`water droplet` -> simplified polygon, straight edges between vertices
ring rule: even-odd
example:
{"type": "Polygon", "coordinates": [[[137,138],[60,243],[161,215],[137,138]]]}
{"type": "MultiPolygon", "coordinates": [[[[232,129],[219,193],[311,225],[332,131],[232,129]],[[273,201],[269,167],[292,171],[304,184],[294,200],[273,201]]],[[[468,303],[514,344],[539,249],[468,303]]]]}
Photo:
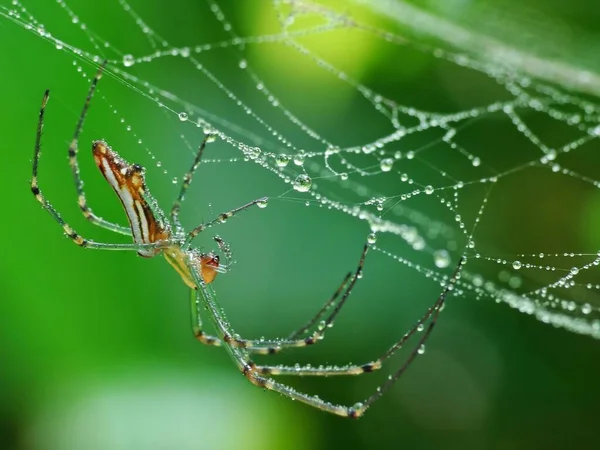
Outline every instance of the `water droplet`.
{"type": "Polygon", "coordinates": [[[244,59],[243,59],[239,61],[239,68],[242,69],[246,69],[247,67],[247,61],[244,59]]]}
{"type": "Polygon", "coordinates": [[[480,166],[481,162],[480,158],[476,157],[472,159],[472,164],[475,168],[476,167],[480,166]]]}
{"type": "Polygon", "coordinates": [[[262,151],[257,147],[251,147],[244,150],[244,154],[251,160],[255,160],[261,155],[262,151]]]}
{"type": "Polygon", "coordinates": [[[179,183],[178,182],[178,178],[176,177],[175,177],[172,179],[172,183],[175,184],[179,183]]]}
{"type": "Polygon", "coordinates": [[[215,134],[211,134],[206,138],[206,142],[209,143],[215,142],[216,138],[216,136],[215,134]]]}
{"type": "Polygon", "coordinates": [[[282,168],[287,166],[290,160],[290,158],[288,155],[284,154],[278,154],[276,158],[276,166],[282,168]]]}
{"type": "Polygon", "coordinates": [[[451,261],[450,255],[449,255],[448,251],[444,249],[439,249],[441,250],[436,250],[433,255],[436,267],[440,268],[444,268],[448,267],[451,261]]]}
{"type": "Polygon", "coordinates": [[[306,192],[310,190],[312,184],[312,180],[311,179],[308,175],[304,174],[299,174],[294,181],[293,186],[294,189],[300,192],[306,192]]]}
{"type": "Polygon", "coordinates": [[[305,156],[303,153],[299,153],[295,155],[293,159],[294,164],[298,166],[302,166],[304,164],[304,160],[305,156]]]}
{"type": "Polygon", "coordinates": [[[424,329],[424,324],[420,323],[422,324],[420,324],[417,326],[417,330],[418,332],[422,332],[424,329]]]}
{"type": "Polygon", "coordinates": [[[422,344],[417,351],[418,354],[421,355],[425,353],[425,344],[422,344]]]}
{"type": "Polygon", "coordinates": [[[376,243],[377,239],[377,235],[374,233],[370,233],[367,238],[367,243],[371,245],[376,243]]]}
{"type": "Polygon", "coordinates": [[[521,269],[522,265],[522,263],[521,262],[517,260],[518,261],[514,261],[512,264],[513,269],[517,270],[521,269]]]}
{"type": "Polygon", "coordinates": [[[345,180],[344,181],[348,179],[348,174],[345,172],[341,173],[340,172],[340,176],[341,180],[345,180]]]}
{"type": "Polygon", "coordinates": [[[424,191],[427,195],[431,195],[434,191],[434,190],[433,186],[429,185],[425,187],[424,191]]]}
{"type": "Polygon", "coordinates": [[[188,119],[188,114],[184,112],[180,112],[178,115],[180,121],[187,121],[188,119]]]}
{"type": "Polygon", "coordinates": [[[592,308],[590,304],[586,303],[581,306],[581,310],[583,314],[589,314],[592,312],[592,308]]]}
{"type": "Polygon", "coordinates": [[[262,199],[257,202],[257,206],[260,208],[266,208],[268,205],[268,199],[264,198],[266,199],[262,199]]]}
{"type": "Polygon", "coordinates": [[[570,273],[573,275],[577,275],[579,273],[579,269],[577,267],[573,267],[570,269],[570,273]]]}
{"type": "Polygon", "coordinates": [[[129,54],[124,54],[123,57],[122,61],[124,66],[126,67],[130,67],[134,65],[135,61],[133,55],[129,54]]]}
{"type": "Polygon", "coordinates": [[[391,171],[393,164],[394,160],[391,158],[384,158],[386,159],[382,159],[380,163],[380,167],[383,172],[387,172],[391,171]]]}

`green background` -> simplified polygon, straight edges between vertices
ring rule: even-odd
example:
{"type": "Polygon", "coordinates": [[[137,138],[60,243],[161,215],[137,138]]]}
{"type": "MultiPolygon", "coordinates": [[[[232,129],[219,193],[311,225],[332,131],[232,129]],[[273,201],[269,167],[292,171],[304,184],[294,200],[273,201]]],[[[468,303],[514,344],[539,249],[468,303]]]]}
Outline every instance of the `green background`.
{"type": "MultiPolygon", "coordinates": [[[[29,181],[37,115],[44,89],[51,89],[43,140],[40,185],[51,202],[81,235],[103,242],[128,241],[86,223],[79,213],[65,153],[95,67],[3,17],[0,22],[2,106],[2,236],[5,243],[0,260],[0,447],[8,449],[202,449],[407,448],[430,449],[557,449],[596,446],[600,393],[597,380],[600,351],[597,341],[548,326],[488,299],[477,301],[468,295],[455,298],[446,308],[425,353],[393,389],[359,421],[342,420],[251,386],[237,371],[224,351],[196,344],[190,333],[187,293],[177,274],[161,259],[144,260],[128,252],[85,251],[69,243],[29,193],[29,181]]],[[[222,162],[202,164],[184,207],[183,220],[189,228],[215,214],[267,194],[272,199],[265,210],[251,210],[215,231],[232,244],[237,262],[233,271],[216,279],[215,290],[237,332],[250,337],[285,335],[309,318],[355,265],[369,229],[365,223],[312,204],[271,173],[251,163],[225,161],[241,155],[220,141],[208,147],[206,158],[222,162]]],[[[95,169],[88,147],[92,140],[105,137],[126,159],[148,166],[148,185],[164,208],[177,192],[171,179],[183,175],[203,134],[110,75],[104,75],[79,144],[82,172],[92,209],[107,219],[125,222],[118,202],[95,169]],[[162,162],[159,168],[146,149],[162,162]]],[[[480,242],[492,254],[572,251],[594,253],[598,247],[598,194],[586,184],[533,171],[520,173],[493,191],[480,242]]],[[[439,61],[414,47],[384,44],[361,33],[343,30],[329,35],[310,34],[303,42],[324,59],[352,74],[363,84],[404,104],[441,113],[507,98],[486,76],[439,61]]],[[[370,361],[398,339],[439,294],[439,286],[373,251],[350,303],[322,345],[283,355],[277,362],[321,364],[370,361]]],[[[265,83],[299,118],[342,147],[384,135],[390,127],[356,91],[280,43],[249,46],[242,53],[265,83]]],[[[599,8],[585,1],[532,3],[513,12],[513,3],[453,2],[454,8],[427,3],[441,15],[468,26],[479,13],[497,25],[486,30],[514,45],[594,71],[585,49],[600,43],[594,29],[599,8]],[[547,26],[532,27],[541,16],[547,26]]],[[[178,95],[213,115],[243,128],[245,132],[225,131],[245,141],[252,132],[271,142],[277,142],[183,58],[167,57],[129,68],[129,72],[178,95]]],[[[176,47],[228,39],[204,3],[181,0],[156,6],[131,2],[146,23],[176,47]]],[[[198,56],[218,79],[299,147],[309,146],[309,138],[268,105],[237,65],[240,57],[226,48],[198,56]]],[[[117,2],[68,2],[87,28],[127,54],[149,54],[149,41],[117,2]]],[[[469,148],[490,165],[511,167],[536,155],[537,150],[495,118],[484,118],[469,136],[469,148]]],[[[362,378],[290,380],[296,387],[350,405],[371,394],[386,374],[371,374],[362,378]]],[[[270,2],[223,2],[223,10],[240,35],[264,35],[278,31],[270,2]]],[[[90,40],[57,4],[35,0],[23,4],[54,36],[96,54],[90,40]]],[[[594,141],[565,163],[597,179],[598,144],[594,141]]],[[[574,138],[532,113],[531,120],[549,143],[574,138]]],[[[406,190],[396,179],[379,176],[363,181],[371,188],[396,193],[406,190]]],[[[361,201],[328,180],[315,178],[319,190],[349,202],[361,201]]],[[[422,257],[387,235],[378,244],[416,262],[422,257]]],[[[409,205],[442,222],[453,224],[448,211],[430,203],[409,205]]],[[[463,211],[476,212],[484,189],[467,193],[463,211]]],[[[444,185],[427,171],[410,165],[405,169],[416,178],[444,185]]],[[[361,11],[359,17],[376,27],[392,27],[390,23],[361,11]]],[[[452,167],[452,156],[440,156],[437,165],[452,167]]],[[[481,271],[497,278],[498,267],[491,265],[481,271]]],[[[213,248],[209,236],[197,242],[205,249],[213,248]]],[[[121,57],[111,48],[104,53],[113,60],[121,57]]],[[[434,138],[425,134],[422,145],[434,138]]]]}

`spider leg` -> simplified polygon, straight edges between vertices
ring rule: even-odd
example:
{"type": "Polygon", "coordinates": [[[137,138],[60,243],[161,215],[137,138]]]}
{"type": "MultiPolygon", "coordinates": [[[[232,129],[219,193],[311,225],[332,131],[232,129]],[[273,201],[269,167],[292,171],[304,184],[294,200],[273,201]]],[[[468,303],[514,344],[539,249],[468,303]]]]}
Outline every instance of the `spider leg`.
{"type": "Polygon", "coordinates": [[[194,160],[190,169],[183,178],[179,193],[171,208],[171,220],[176,229],[182,228],[178,217],[179,213],[185,194],[191,183],[195,172],[201,160],[205,148],[208,141],[211,136],[210,134],[206,134],[197,152],[194,160]]]}
{"type": "Polygon", "coordinates": [[[222,341],[218,338],[207,334],[202,331],[202,321],[200,315],[200,306],[201,304],[195,289],[190,289],[191,297],[191,306],[192,328],[195,337],[202,343],[207,345],[216,346],[222,346],[222,341]]]}
{"type": "MultiPolygon", "coordinates": [[[[355,418],[362,416],[367,409],[388,390],[389,390],[412,363],[418,354],[420,348],[427,340],[436,323],[441,308],[445,301],[447,295],[453,288],[458,279],[462,267],[465,262],[465,258],[461,258],[456,270],[433,307],[432,320],[417,344],[404,362],[375,393],[362,402],[349,406],[333,404],[317,397],[300,392],[291,387],[260,374],[256,369],[256,365],[247,357],[247,352],[235,346],[225,345],[228,351],[234,359],[239,369],[252,384],[273,391],[321,410],[344,417],[355,418]]],[[[201,296],[208,311],[217,328],[224,336],[232,333],[231,327],[214,300],[214,292],[211,286],[202,283],[199,274],[193,273],[199,287],[197,295],[201,296]]]]}
{"type": "Polygon", "coordinates": [[[40,156],[41,140],[43,125],[44,112],[49,96],[49,91],[46,91],[43,99],[38,121],[32,169],[31,190],[36,199],[40,202],[42,206],[63,229],[67,237],[78,246],[94,249],[119,250],[131,250],[135,251],[156,249],[162,247],[165,243],[159,242],[147,244],[110,244],[95,242],[84,238],[73,230],[68,223],[64,221],[58,212],[43,195],[38,184],[38,168],[40,156]]]}
{"type": "Polygon", "coordinates": [[[309,322],[286,339],[280,339],[266,340],[262,339],[258,341],[235,338],[229,335],[225,335],[224,338],[230,345],[243,348],[252,353],[263,354],[272,354],[277,353],[284,349],[305,347],[315,344],[324,338],[325,330],[333,325],[335,319],[346,302],[362,272],[367,251],[368,251],[368,244],[365,244],[357,267],[353,275],[350,273],[345,277],[342,283],[333,295],[309,322]],[[333,306],[333,309],[327,318],[321,323],[316,331],[307,337],[297,338],[309,329],[333,306]],[[337,304],[335,302],[342,292],[344,292],[337,304]]]}
{"type": "MultiPolygon", "coordinates": [[[[311,396],[300,392],[282,383],[277,382],[256,372],[254,364],[248,359],[248,355],[246,350],[242,348],[229,345],[225,340],[225,347],[232,357],[241,372],[251,383],[262,388],[272,390],[280,393],[285,396],[303,402],[321,410],[342,416],[350,416],[350,408],[343,406],[331,404],[315,396],[311,396]]],[[[227,320],[216,303],[214,297],[214,291],[211,286],[204,283],[199,274],[194,271],[193,276],[199,288],[195,291],[197,296],[197,301],[203,303],[207,310],[211,319],[220,333],[224,336],[231,335],[233,332],[227,320]]]]}
{"type": "MultiPolygon", "coordinates": [[[[422,327],[428,319],[432,318],[429,327],[424,335],[425,339],[421,339],[413,352],[418,350],[425,342],[437,320],[440,311],[445,302],[447,294],[455,282],[458,272],[464,263],[461,261],[450,282],[437,300],[400,340],[393,345],[381,356],[375,360],[368,363],[360,364],[353,364],[342,366],[310,367],[304,367],[280,365],[275,366],[263,365],[258,365],[254,367],[259,374],[267,375],[320,376],[351,375],[358,375],[375,371],[381,369],[384,362],[390,358],[418,331],[423,331],[422,327]]],[[[413,357],[412,352],[407,361],[408,365],[412,361],[413,357]]]]}
{"type": "Polygon", "coordinates": [[[288,336],[288,339],[295,339],[304,334],[317,323],[317,322],[332,306],[340,295],[344,290],[352,274],[349,271],[340,285],[334,293],[329,299],[322,307],[313,318],[309,320],[306,324],[288,336]]]}
{"type": "Polygon", "coordinates": [[[183,245],[184,248],[189,246],[192,240],[200,233],[206,229],[211,227],[217,224],[223,223],[234,215],[255,205],[265,204],[268,200],[268,197],[263,197],[252,201],[242,206],[233,209],[227,212],[220,214],[214,219],[208,222],[201,224],[188,233],[187,237],[183,245]]]}
{"type": "MultiPolygon", "coordinates": [[[[321,410],[344,417],[357,417],[353,414],[354,408],[345,406],[332,404],[317,397],[302,393],[296,390],[291,387],[259,374],[255,369],[254,363],[248,359],[248,355],[245,349],[229,345],[225,340],[225,347],[232,357],[242,374],[253,384],[259,387],[277,392],[285,396],[302,402],[321,410]]],[[[206,308],[217,329],[225,336],[230,335],[232,331],[229,324],[214,300],[214,292],[211,286],[203,283],[200,276],[194,272],[194,277],[199,287],[197,291],[198,301],[203,301],[206,308]]]]}
{"type": "MultiPolygon", "coordinates": [[[[77,190],[79,207],[84,217],[94,224],[103,228],[125,235],[131,236],[131,229],[126,226],[122,226],[108,221],[96,215],[88,205],[83,186],[83,182],[80,175],[80,171],[77,157],[79,137],[93,96],[98,82],[101,77],[106,64],[105,60],[100,66],[97,73],[93,79],[76,127],[73,138],[68,148],[69,163],[73,174],[76,190],[77,190]]],[[[44,114],[40,113],[40,122],[44,114]]],[[[45,109],[45,101],[41,109],[45,109]]],[[[41,131],[40,127],[37,132],[41,131]]]]}

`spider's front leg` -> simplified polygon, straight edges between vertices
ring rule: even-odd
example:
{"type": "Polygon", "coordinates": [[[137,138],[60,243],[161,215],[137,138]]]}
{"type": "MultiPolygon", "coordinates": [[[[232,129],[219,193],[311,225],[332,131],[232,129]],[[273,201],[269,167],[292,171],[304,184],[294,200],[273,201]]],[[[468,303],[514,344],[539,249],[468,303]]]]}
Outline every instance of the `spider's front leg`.
{"type": "Polygon", "coordinates": [[[268,197],[262,197],[239,207],[233,209],[227,212],[219,214],[216,218],[208,222],[201,224],[188,233],[187,237],[183,245],[185,247],[189,247],[193,239],[200,233],[206,229],[218,224],[226,222],[230,218],[239,212],[243,211],[255,205],[260,206],[265,206],[268,201],[268,197]]]}
{"type": "Polygon", "coordinates": [[[98,82],[101,77],[107,62],[106,59],[100,66],[95,77],[92,81],[71,142],[68,149],[69,164],[71,168],[78,197],[78,203],[80,210],[85,218],[92,223],[103,228],[125,235],[131,236],[131,231],[129,227],[119,225],[108,221],[96,215],[88,205],[81,177],[77,156],[78,152],[79,138],[86,116],[98,82]]]}
{"type": "Polygon", "coordinates": [[[41,138],[43,127],[45,108],[49,98],[49,91],[46,91],[44,95],[41,108],[39,114],[32,168],[31,191],[37,200],[42,206],[63,229],[66,236],[77,245],[86,248],[94,249],[117,250],[131,250],[141,252],[156,252],[164,244],[161,242],[126,244],[109,244],[96,242],[85,238],[77,233],[61,216],[45,197],[40,188],[38,182],[38,169],[40,156],[41,142],[41,138]]]}

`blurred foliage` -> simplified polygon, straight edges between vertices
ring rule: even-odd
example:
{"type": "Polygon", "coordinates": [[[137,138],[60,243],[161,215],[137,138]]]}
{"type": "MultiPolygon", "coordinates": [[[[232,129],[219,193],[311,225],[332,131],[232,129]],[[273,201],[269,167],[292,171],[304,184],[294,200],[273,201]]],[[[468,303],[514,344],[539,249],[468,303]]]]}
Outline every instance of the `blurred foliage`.
{"type": "MultiPolygon", "coordinates": [[[[143,260],[127,252],[87,252],[71,244],[30,195],[29,181],[37,115],[44,89],[51,88],[40,169],[40,185],[51,202],[82,235],[104,242],[128,241],[85,222],[79,212],[65,153],[89,84],[74,66],[91,75],[95,68],[2,17],[0,23],[3,144],[3,211],[0,225],[5,242],[0,271],[0,447],[8,449],[324,449],[328,448],[509,449],[554,449],[594,446],[600,392],[597,381],[600,347],[593,339],[557,330],[502,306],[461,297],[446,308],[423,357],[360,421],[341,420],[250,386],[236,370],[224,351],[196,344],[190,333],[188,295],[177,274],[161,260],[143,260]]],[[[333,291],[347,270],[353,270],[368,228],[336,213],[276,199],[283,192],[279,181],[252,164],[204,163],[183,208],[186,226],[265,194],[275,198],[265,210],[251,210],[217,231],[235,248],[236,269],[214,282],[220,299],[237,331],[250,337],[284,335],[307,319],[333,291]]],[[[117,77],[104,76],[81,138],[80,158],[90,204],[102,217],[123,223],[124,217],[116,200],[95,169],[87,148],[92,139],[105,138],[129,160],[148,166],[148,184],[164,207],[177,192],[171,179],[183,175],[203,134],[162,111],[117,77]],[[144,150],[146,145],[161,162],[160,169],[144,150]],[[184,131],[190,150],[179,137],[184,131]]],[[[424,283],[378,254],[372,254],[350,304],[323,345],[280,357],[281,362],[339,363],[368,361],[382,353],[432,302],[440,287],[424,283]]],[[[467,108],[473,95],[494,97],[495,91],[481,75],[465,76],[409,47],[399,64],[387,46],[343,30],[333,38],[316,34],[307,38],[307,44],[321,49],[323,58],[344,69],[375,90],[424,109],[444,111],[467,108]]],[[[322,70],[295,57],[281,43],[247,48],[245,55],[268,85],[305,123],[321,125],[332,141],[348,146],[360,136],[382,135],[381,123],[361,107],[360,95],[322,70]]],[[[502,233],[502,225],[532,214],[565,215],[570,225],[587,218],[579,234],[565,236],[560,223],[510,238],[506,252],[526,252],[535,243],[545,249],[587,248],[598,242],[598,194],[588,194],[576,205],[549,204],[536,214],[525,200],[516,208],[510,195],[490,215],[489,234],[502,233]]],[[[218,41],[226,35],[201,2],[179,0],[165,3],[130,2],[152,29],[176,46],[218,41]]],[[[253,129],[243,111],[177,59],[130,69],[133,74],[158,85],[168,84],[176,94],[235,124],[253,129]]],[[[67,2],[89,30],[134,55],[147,53],[147,39],[118,2],[67,2]]],[[[600,13],[598,5],[582,0],[560,3],[529,0],[527,9],[571,32],[571,42],[561,41],[562,55],[579,45],[577,31],[600,13]]],[[[374,373],[361,379],[291,380],[299,388],[349,405],[369,395],[386,375],[374,373]]],[[[275,31],[270,3],[222,1],[225,13],[241,34],[264,35],[275,31]]],[[[37,0],[22,3],[60,39],[94,52],[86,36],[59,6],[37,0]]],[[[202,62],[252,105],[259,101],[254,88],[233,69],[236,60],[219,51],[202,55],[202,62]]],[[[497,162],[521,150],[493,127],[475,132],[470,146],[487,149],[487,157],[497,162]]],[[[440,2],[427,2],[429,9],[458,22],[474,12],[494,10],[488,2],[462,2],[460,9],[449,10],[440,2]]],[[[207,150],[207,159],[235,156],[224,143],[216,143],[207,150]]],[[[287,126],[280,114],[258,105],[267,121],[277,128],[287,126]]],[[[498,29],[510,30],[515,13],[494,19],[498,29]]],[[[556,202],[565,187],[544,186],[556,202]]],[[[372,14],[363,18],[378,27],[388,23],[372,14]]],[[[598,46],[595,28],[584,35],[598,46]]],[[[499,11],[510,11],[515,4],[507,1],[499,11]]],[[[535,28],[528,27],[527,40],[535,39],[535,28]]],[[[590,155],[588,164],[598,164],[597,154],[590,155]]],[[[521,34],[508,32],[516,42],[521,34]]],[[[210,248],[210,238],[200,242],[210,248]]]]}

